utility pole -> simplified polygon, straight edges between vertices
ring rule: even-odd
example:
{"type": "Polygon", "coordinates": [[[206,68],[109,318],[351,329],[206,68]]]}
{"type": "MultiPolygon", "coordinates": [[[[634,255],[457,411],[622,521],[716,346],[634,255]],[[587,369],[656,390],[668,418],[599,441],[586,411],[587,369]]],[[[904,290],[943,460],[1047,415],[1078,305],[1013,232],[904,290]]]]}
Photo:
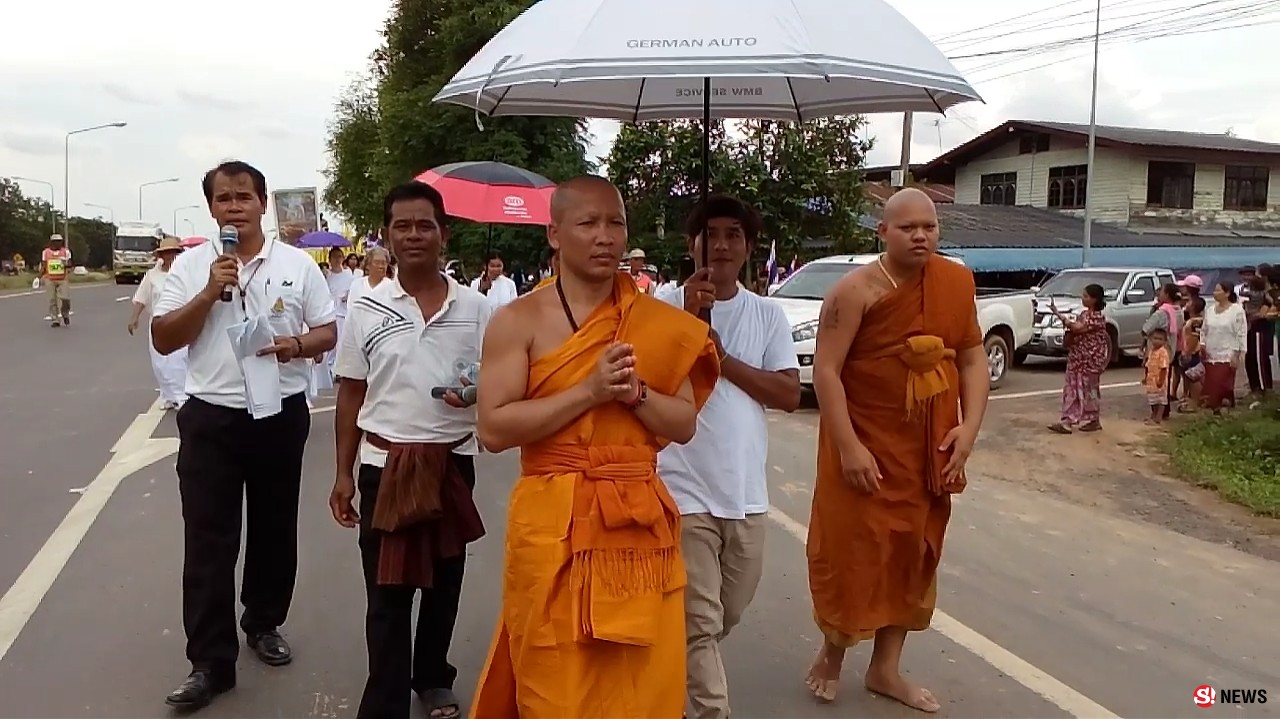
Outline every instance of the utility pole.
{"type": "Polygon", "coordinates": [[[901,182],[900,187],[907,187],[910,181],[910,151],[912,138],[913,120],[913,113],[909,111],[904,113],[901,152],[900,160],[901,182]]]}
{"type": "Polygon", "coordinates": [[[1082,267],[1090,267],[1091,233],[1093,221],[1094,193],[1094,177],[1098,91],[1099,66],[1100,27],[1102,0],[1097,0],[1095,15],[1095,27],[1090,116],[1088,144],[1088,149],[1084,228],[1082,251],[1082,267]]]}

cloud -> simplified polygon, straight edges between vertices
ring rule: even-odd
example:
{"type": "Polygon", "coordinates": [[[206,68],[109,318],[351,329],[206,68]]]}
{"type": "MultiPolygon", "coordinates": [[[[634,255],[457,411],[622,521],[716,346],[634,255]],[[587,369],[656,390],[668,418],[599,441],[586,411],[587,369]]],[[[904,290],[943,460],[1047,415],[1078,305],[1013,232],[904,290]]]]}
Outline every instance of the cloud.
{"type": "Polygon", "coordinates": [[[244,158],[249,156],[248,148],[244,142],[230,135],[214,133],[192,133],[185,134],[178,138],[177,146],[180,152],[190,159],[208,166],[212,166],[224,160],[234,158],[244,158]]]}
{"type": "Polygon", "coordinates": [[[224,111],[237,111],[249,107],[251,103],[241,100],[228,98],[202,91],[195,91],[187,89],[178,89],[176,93],[179,99],[183,102],[198,109],[212,109],[224,111]]]}
{"type": "Polygon", "coordinates": [[[101,87],[104,92],[114,98],[128,104],[147,106],[155,106],[160,104],[158,100],[154,98],[138,92],[125,85],[114,82],[104,82],[101,87]]]}
{"type": "Polygon", "coordinates": [[[35,156],[63,155],[65,137],[51,132],[37,130],[33,131],[13,129],[7,129],[0,133],[0,146],[18,153],[35,156]]]}
{"type": "Polygon", "coordinates": [[[274,140],[284,139],[294,134],[289,127],[282,123],[265,123],[254,128],[255,133],[264,138],[274,140]]]}

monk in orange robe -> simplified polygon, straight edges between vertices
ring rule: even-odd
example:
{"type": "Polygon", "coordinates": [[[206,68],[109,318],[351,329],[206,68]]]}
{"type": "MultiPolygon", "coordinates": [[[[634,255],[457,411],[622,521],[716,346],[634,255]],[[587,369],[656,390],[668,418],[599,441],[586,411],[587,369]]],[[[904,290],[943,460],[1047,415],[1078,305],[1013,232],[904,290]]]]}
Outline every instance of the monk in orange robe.
{"type": "Polygon", "coordinates": [[[617,268],[627,242],[625,209],[618,190],[601,177],[582,177],[560,185],[553,197],[549,241],[560,255],[561,271],[552,287],[523,296],[494,314],[486,334],[478,390],[478,436],[489,451],[521,448],[521,475],[509,499],[502,610],[496,635],[469,714],[477,719],[675,719],[685,705],[684,567],[680,553],[679,509],[656,474],[656,453],[669,442],[685,443],[693,437],[698,413],[718,379],[719,364],[708,326],[689,314],[644,294],[617,268]]]}
{"type": "Polygon", "coordinates": [[[930,691],[905,680],[899,666],[906,633],[928,628],[936,601],[936,575],[951,507],[950,495],[963,490],[965,464],[978,434],[988,399],[989,371],[977,320],[974,277],[964,266],[935,254],[940,230],[933,202],[919,190],[904,189],[887,200],[878,232],[886,251],[877,261],[858,268],[839,280],[824,299],[817,336],[814,383],[820,406],[817,472],[807,545],[809,579],[815,618],[826,639],[806,680],[810,690],[822,701],[833,701],[845,651],[858,641],[874,637],[874,647],[864,682],[867,689],[928,713],[941,707],[930,691]]]}

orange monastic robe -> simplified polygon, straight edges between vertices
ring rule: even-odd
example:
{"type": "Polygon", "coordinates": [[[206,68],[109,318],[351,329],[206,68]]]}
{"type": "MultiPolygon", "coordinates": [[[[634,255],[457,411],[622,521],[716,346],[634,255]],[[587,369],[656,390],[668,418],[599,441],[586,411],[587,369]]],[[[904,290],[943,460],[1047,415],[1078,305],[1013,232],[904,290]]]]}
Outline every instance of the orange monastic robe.
{"type": "Polygon", "coordinates": [[[552,285],[556,279],[556,275],[550,275],[539,282],[534,288],[534,290],[542,289],[544,287],[552,285]]]}
{"type": "Polygon", "coordinates": [[[964,482],[944,487],[941,472],[950,456],[937,450],[945,435],[959,423],[959,376],[954,360],[956,353],[983,343],[976,317],[975,284],[970,270],[935,255],[915,282],[890,291],[866,311],[840,374],[855,434],[874,456],[883,476],[878,494],[869,496],[853,488],[842,476],[839,450],[826,422],[819,423],[817,472],[807,546],[810,587],[816,621],[830,643],[845,647],[872,636],[879,628],[894,626],[923,631],[930,623],[936,599],[936,575],[951,507],[950,494],[962,491],[964,482]]]}
{"type": "MultiPolygon", "coordinates": [[[[546,440],[522,448],[520,477],[509,500],[502,610],[499,626],[470,711],[472,719],[673,719],[681,715],[685,700],[684,566],[680,554],[679,510],[656,474],[656,454],[666,442],[655,436],[622,404],[612,402],[591,410],[546,440]]],[[[562,347],[530,364],[527,395],[531,399],[553,395],[587,379],[609,342],[623,341],[634,345],[639,375],[655,393],[672,394],[689,378],[699,410],[711,393],[720,371],[707,326],[691,315],[642,294],[625,274],[617,275],[613,302],[602,305],[562,347]]]]}

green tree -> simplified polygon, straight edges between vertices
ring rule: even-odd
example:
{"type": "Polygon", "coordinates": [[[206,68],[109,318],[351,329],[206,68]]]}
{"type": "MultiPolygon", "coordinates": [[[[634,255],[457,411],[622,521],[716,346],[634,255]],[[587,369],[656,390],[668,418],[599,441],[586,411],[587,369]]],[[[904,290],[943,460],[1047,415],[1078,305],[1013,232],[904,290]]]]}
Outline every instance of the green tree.
{"type": "MultiPolygon", "coordinates": [[[[430,102],[433,96],[494,34],[532,4],[532,0],[397,0],[384,29],[384,45],[373,54],[369,78],[351,88],[339,101],[329,135],[330,162],[326,200],[362,231],[381,225],[380,198],[386,188],[436,166],[456,161],[497,160],[525,168],[557,181],[592,170],[586,158],[585,121],[566,118],[505,117],[484,119],[481,131],[472,110],[430,102]]],[[[545,252],[545,231],[540,227],[494,226],[492,242],[513,263],[531,268],[545,252]]],[[[475,269],[489,243],[489,228],[471,223],[455,222],[450,253],[475,269]]]]}
{"type": "MultiPolygon", "coordinates": [[[[9,260],[16,254],[21,255],[29,267],[34,268],[53,231],[51,227],[51,215],[55,220],[60,234],[62,230],[62,214],[50,207],[48,201],[25,196],[16,183],[0,178],[0,259],[9,260]]],[[[114,233],[114,225],[96,219],[73,217],[69,223],[70,246],[74,264],[94,268],[109,267],[111,260],[111,243],[114,233]]]]}
{"type": "MultiPolygon", "coordinates": [[[[865,121],[859,115],[810,121],[801,124],[771,121],[744,121],[732,124],[730,132],[719,121],[711,126],[711,191],[734,195],[758,207],[765,221],[765,236],[759,253],[767,254],[769,241],[777,241],[779,256],[804,255],[803,240],[812,239],[829,242],[837,252],[852,252],[870,245],[870,235],[857,224],[866,204],[861,188],[862,167],[871,143],[858,138],[865,121]]],[[[698,198],[702,176],[702,123],[682,120],[623,126],[607,160],[611,179],[620,187],[628,204],[632,235],[640,246],[667,262],[684,253],[683,221],[698,198]]]]}

